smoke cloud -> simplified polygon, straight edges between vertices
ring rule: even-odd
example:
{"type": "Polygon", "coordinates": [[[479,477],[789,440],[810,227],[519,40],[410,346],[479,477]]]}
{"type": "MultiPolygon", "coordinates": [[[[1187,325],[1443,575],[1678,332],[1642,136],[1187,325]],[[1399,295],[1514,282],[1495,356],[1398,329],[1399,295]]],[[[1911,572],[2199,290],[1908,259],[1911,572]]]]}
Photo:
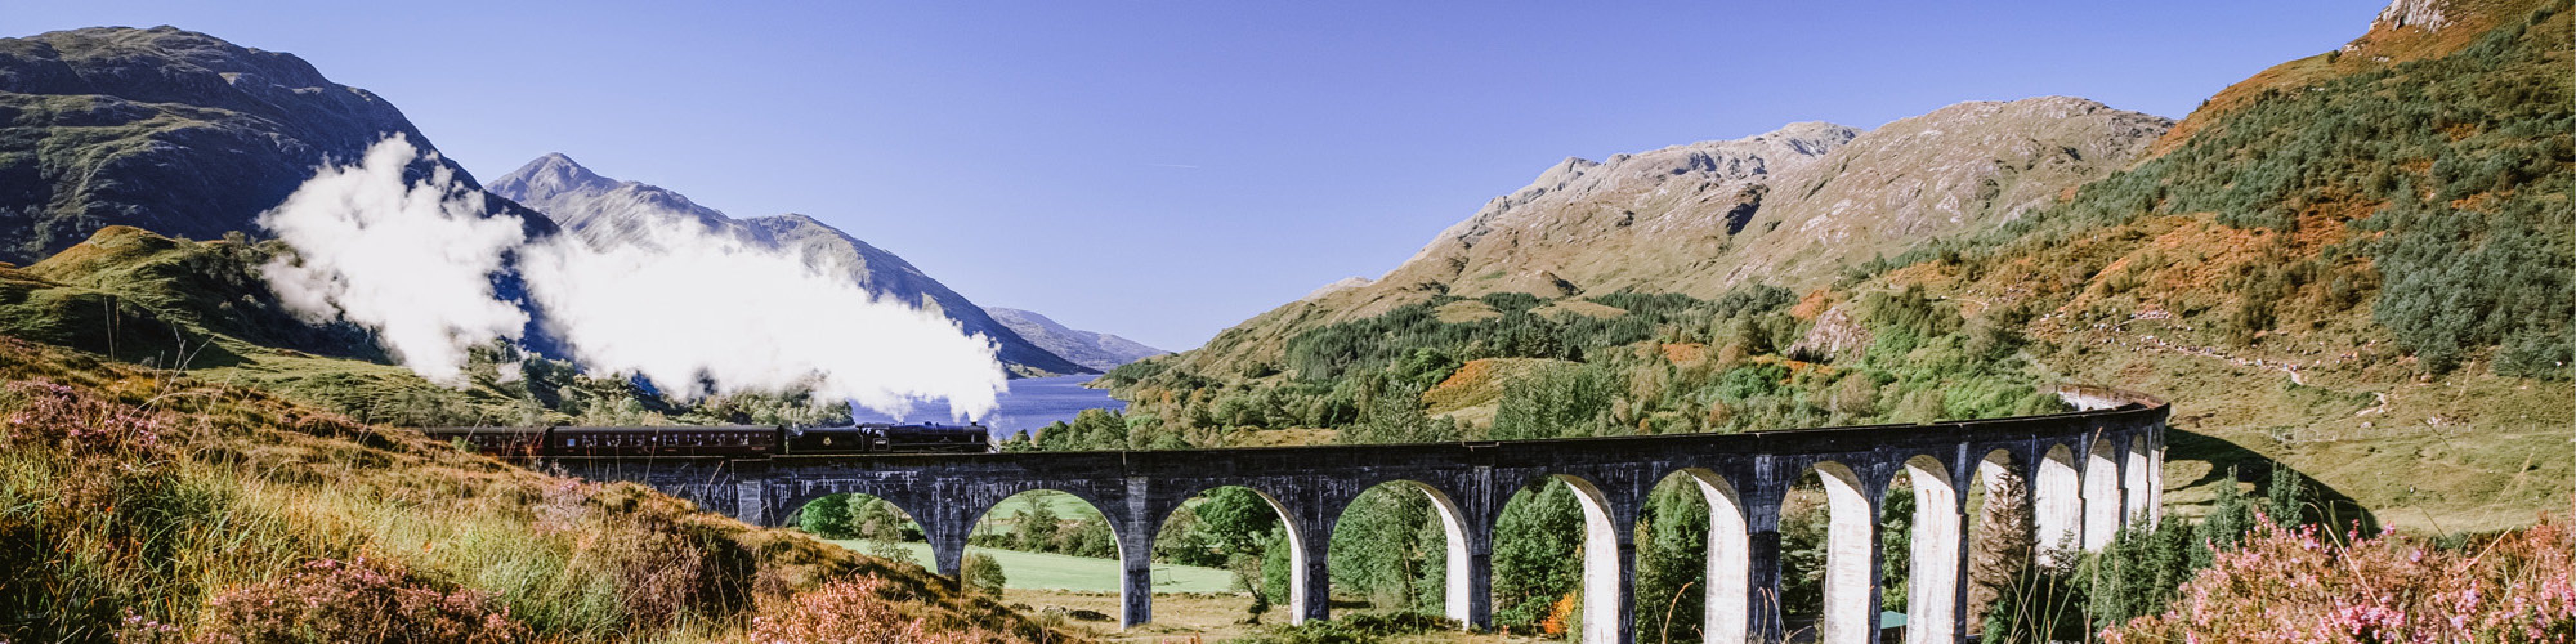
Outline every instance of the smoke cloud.
{"type": "Polygon", "coordinates": [[[406,166],[423,155],[406,140],[397,136],[374,145],[355,167],[326,167],[275,208],[256,221],[298,251],[299,257],[282,257],[262,267],[262,272],[286,306],[311,322],[346,320],[375,330],[379,344],[427,380],[461,386],[467,348],[501,338],[517,338],[529,319],[524,311],[496,297],[491,277],[502,268],[507,252],[525,241],[519,221],[511,218],[485,218],[479,195],[457,191],[451,172],[441,165],[423,184],[404,182],[406,166]]]}
{"type": "Polygon", "coordinates": [[[569,234],[541,240],[525,240],[514,217],[483,212],[468,200],[423,198],[466,192],[442,171],[423,184],[405,184],[401,167],[420,153],[401,138],[380,142],[357,168],[328,168],[260,222],[298,250],[303,260],[269,265],[268,276],[288,304],[310,317],[346,319],[378,329],[387,347],[424,378],[458,383],[466,348],[500,338],[516,339],[528,318],[520,309],[496,297],[489,284],[511,258],[546,326],[588,371],[641,376],[668,391],[703,393],[805,389],[825,400],[841,399],[900,418],[921,402],[944,399],[952,416],[979,417],[991,411],[1006,381],[990,338],[968,334],[946,317],[871,293],[850,281],[847,266],[711,231],[689,221],[661,221],[622,242],[586,243],[569,234]]]}

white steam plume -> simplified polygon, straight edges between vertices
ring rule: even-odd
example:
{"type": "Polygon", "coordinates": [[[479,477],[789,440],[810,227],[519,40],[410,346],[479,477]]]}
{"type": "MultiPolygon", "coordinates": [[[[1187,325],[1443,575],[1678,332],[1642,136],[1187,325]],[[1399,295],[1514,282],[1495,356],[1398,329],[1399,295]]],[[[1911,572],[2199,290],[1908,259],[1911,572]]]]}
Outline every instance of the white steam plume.
{"type": "Polygon", "coordinates": [[[995,360],[996,346],[985,337],[965,335],[949,318],[873,294],[851,282],[846,267],[824,262],[809,267],[806,258],[719,234],[686,221],[657,224],[631,243],[614,243],[598,249],[571,238],[535,247],[523,255],[522,271],[548,322],[585,366],[643,376],[665,386],[691,384],[702,376],[721,385],[783,385],[810,381],[818,391],[846,397],[866,407],[902,416],[916,400],[945,397],[952,411],[978,416],[992,409],[1005,379],[995,360]]]}
{"type": "Polygon", "coordinates": [[[466,349],[500,337],[517,338],[528,319],[524,311],[496,298],[490,277],[501,268],[506,252],[524,241],[517,219],[484,217],[480,199],[452,190],[452,174],[441,165],[424,184],[407,184],[403,178],[407,164],[422,155],[399,135],[374,145],[357,166],[324,168],[276,208],[259,216],[258,223],[297,250],[300,257],[282,257],[260,268],[284,304],[304,318],[317,322],[342,319],[374,329],[381,345],[428,380],[445,384],[463,384],[466,349]]]}
{"type": "Polygon", "coordinates": [[[494,296],[487,283],[506,252],[516,251],[519,273],[549,326],[586,369],[641,376],[668,390],[696,393],[708,382],[715,393],[809,389],[821,400],[844,399],[891,415],[905,416],[916,402],[944,398],[953,416],[977,417],[990,412],[1006,382],[991,339],[965,334],[951,319],[870,293],[847,279],[847,269],[681,222],[659,222],[629,242],[594,247],[566,234],[549,240],[524,241],[515,218],[469,213],[480,226],[508,228],[506,240],[464,227],[423,225],[423,220],[457,218],[447,207],[428,212],[383,206],[380,200],[323,197],[345,193],[443,191],[455,187],[443,172],[428,186],[404,186],[400,164],[418,154],[409,144],[395,138],[376,145],[360,169],[327,170],[261,221],[306,257],[300,266],[271,270],[282,294],[293,284],[337,284],[337,290],[308,289],[285,300],[300,311],[342,311],[348,319],[380,329],[391,343],[394,325],[445,324],[438,328],[483,330],[450,333],[445,345],[393,348],[423,376],[454,379],[467,347],[499,337],[515,338],[526,317],[494,296]],[[451,323],[447,308],[389,308],[383,303],[351,304],[350,297],[402,296],[412,275],[471,276],[480,287],[473,302],[441,304],[460,310],[506,309],[514,317],[506,332],[451,323]],[[355,247],[409,246],[408,255],[353,257],[355,247]],[[317,228],[328,234],[289,236],[287,231],[317,228]],[[294,208],[310,192],[321,206],[294,208]],[[385,313],[360,317],[358,308],[385,313]],[[390,171],[376,171],[380,157],[390,171]]]}

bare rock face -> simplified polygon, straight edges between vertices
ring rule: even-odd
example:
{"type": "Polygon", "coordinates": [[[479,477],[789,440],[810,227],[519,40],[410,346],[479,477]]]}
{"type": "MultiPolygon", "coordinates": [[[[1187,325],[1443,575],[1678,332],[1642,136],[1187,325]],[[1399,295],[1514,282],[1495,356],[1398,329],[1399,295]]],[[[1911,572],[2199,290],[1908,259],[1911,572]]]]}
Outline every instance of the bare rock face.
{"type": "Polygon", "coordinates": [[[2395,0],[2374,19],[2372,30],[2393,29],[2404,27],[2417,27],[2427,31],[2437,31],[2450,24],[2450,19],[2444,14],[2448,4],[2447,0],[2395,0]]]}
{"type": "Polygon", "coordinates": [[[2127,166],[2174,123],[2170,119],[2124,111],[2079,98],[2043,97],[2015,101],[1962,103],[1866,131],[1825,123],[1797,123],[1755,137],[1690,144],[1590,161],[1570,158],[1544,170],[1530,185],[1490,201],[1469,218],[1444,231],[1410,259],[1372,283],[1319,291],[1221,333],[1202,349],[1183,354],[1180,364],[1229,373],[1232,363],[1275,360],[1289,338],[1317,326],[1369,316],[1441,294],[1469,297],[1498,292],[1522,292],[1548,297],[1579,297],[1627,290],[1713,296],[1742,283],[1758,281],[1803,290],[1827,283],[1843,268],[1882,255],[1892,256],[1938,238],[1977,233],[2059,200],[2069,189],[2127,166]]]}
{"type": "Polygon", "coordinates": [[[1867,327],[1852,319],[1848,302],[1830,308],[1819,316],[1806,334],[1785,353],[1792,356],[1811,356],[1818,361],[1826,361],[1833,357],[1856,355],[1873,341],[1873,336],[1867,327]]]}
{"type": "Polygon", "coordinates": [[[769,247],[797,250],[813,263],[829,262],[845,268],[853,284],[885,297],[936,309],[971,334],[982,334],[1000,344],[999,359],[1014,377],[1097,372],[1034,344],[975,304],[896,255],[875,247],[808,216],[791,214],[737,220],[676,192],[648,184],[604,178],[559,153],[543,156],[491,183],[492,191],[535,209],[578,238],[597,245],[647,243],[647,231],[658,227],[687,226],[769,247]]]}

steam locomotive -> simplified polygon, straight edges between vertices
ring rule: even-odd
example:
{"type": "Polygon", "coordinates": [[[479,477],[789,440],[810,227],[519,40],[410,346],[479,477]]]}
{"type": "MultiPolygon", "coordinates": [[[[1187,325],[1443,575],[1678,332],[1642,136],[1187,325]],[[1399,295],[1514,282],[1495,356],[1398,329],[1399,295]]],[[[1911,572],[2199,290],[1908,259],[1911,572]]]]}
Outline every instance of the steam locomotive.
{"type": "Polygon", "coordinates": [[[690,456],[727,457],[756,457],[778,455],[909,453],[982,453],[994,451],[988,428],[976,423],[962,425],[870,423],[844,427],[720,426],[599,427],[595,426],[525,427],[440,427],[421,430],[434,441],[463,444],[490,455],[520,458],[690,456]]]}

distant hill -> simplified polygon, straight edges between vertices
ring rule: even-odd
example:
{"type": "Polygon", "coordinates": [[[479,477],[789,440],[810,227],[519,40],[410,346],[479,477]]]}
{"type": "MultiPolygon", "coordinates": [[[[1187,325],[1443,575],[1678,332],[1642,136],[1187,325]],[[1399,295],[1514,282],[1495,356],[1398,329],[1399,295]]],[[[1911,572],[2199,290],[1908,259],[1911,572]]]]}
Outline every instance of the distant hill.
{"type": "Polygon", "coordinates": [[[897,256],[806,216],[791,214],[737,220],[671,190],[639,182],[614,180],[594,173],[561,153],[545,155],[492,182],[490,191],[537,210],[570,233],[596,244],[636,242],[648,227],[679,225],[695,227],[772,247],[799,249],[811,261],[834,261],[847,268],[850,280],[865,289],[904,302],[932,307],[959,324],[966,333],[980,333],[1000,344],[999,358],[1014,377],[1091,373],[1100,370],[1059,356],[1025,338],[981,308],[897,256]]]}
{"type": "Polygon", "coordinates": [[[1230,374],[1279,359],[1288,339],[1327,324],[1363,318],[1438,296],[1475,297],[1490,293],[1521,292],[1548,298],[1595,296],[1625,291],[1681,293],[1708,298],[1748,281],[1811,289],[1874,257],[1898,255],[1936,239],[1985,230],[2061,199],[2066,191],[2128,165],[2173,121],[2065,96],[2015,101],[1961,103],[1868,130],[1811,121],[1740,139],[1686,144],[1592,161],[1572,157],[1546,169],[1530,185],[1490,201],[1381,278],[1340,281],[1221,333],[1204,348],[1182,354],[1180,365],[1230,374]]]}
{"type": "MultiPolygon", "coordinates": [[[[24,38],[0,38],[0,260],[25,265],[81,242],[108,225],[124,225],[201,240],[253,229],[252,218],[281,202],[327,160],[355,161],[370,144],[400,135],[426,150],[435,148],[394,106],[368,91],[331,82],[308,63],[290,54],[241,47],[207,35],[164,26],[147,29],[104,27],[52,32],[24,38]]],[[[462,168],[443,158],[436,161],[470,187],[475,182],[462,168]]],[[[554,230],[540,217],[525,217],[532,235],[554,230]]],[[[527,212],[501,200],[489,200],[490,209],[516,214],[527,212]]]]}
{"type": "Polygon", "coordinates": [[[1057,355],[1092,369],[1103,371],[1134,361],[1167,352],[1116,335],[1068,328],[1041,314],[1019,309],[989,307],[984,310],[992,317],[1024,338],[1057,355]]]}

